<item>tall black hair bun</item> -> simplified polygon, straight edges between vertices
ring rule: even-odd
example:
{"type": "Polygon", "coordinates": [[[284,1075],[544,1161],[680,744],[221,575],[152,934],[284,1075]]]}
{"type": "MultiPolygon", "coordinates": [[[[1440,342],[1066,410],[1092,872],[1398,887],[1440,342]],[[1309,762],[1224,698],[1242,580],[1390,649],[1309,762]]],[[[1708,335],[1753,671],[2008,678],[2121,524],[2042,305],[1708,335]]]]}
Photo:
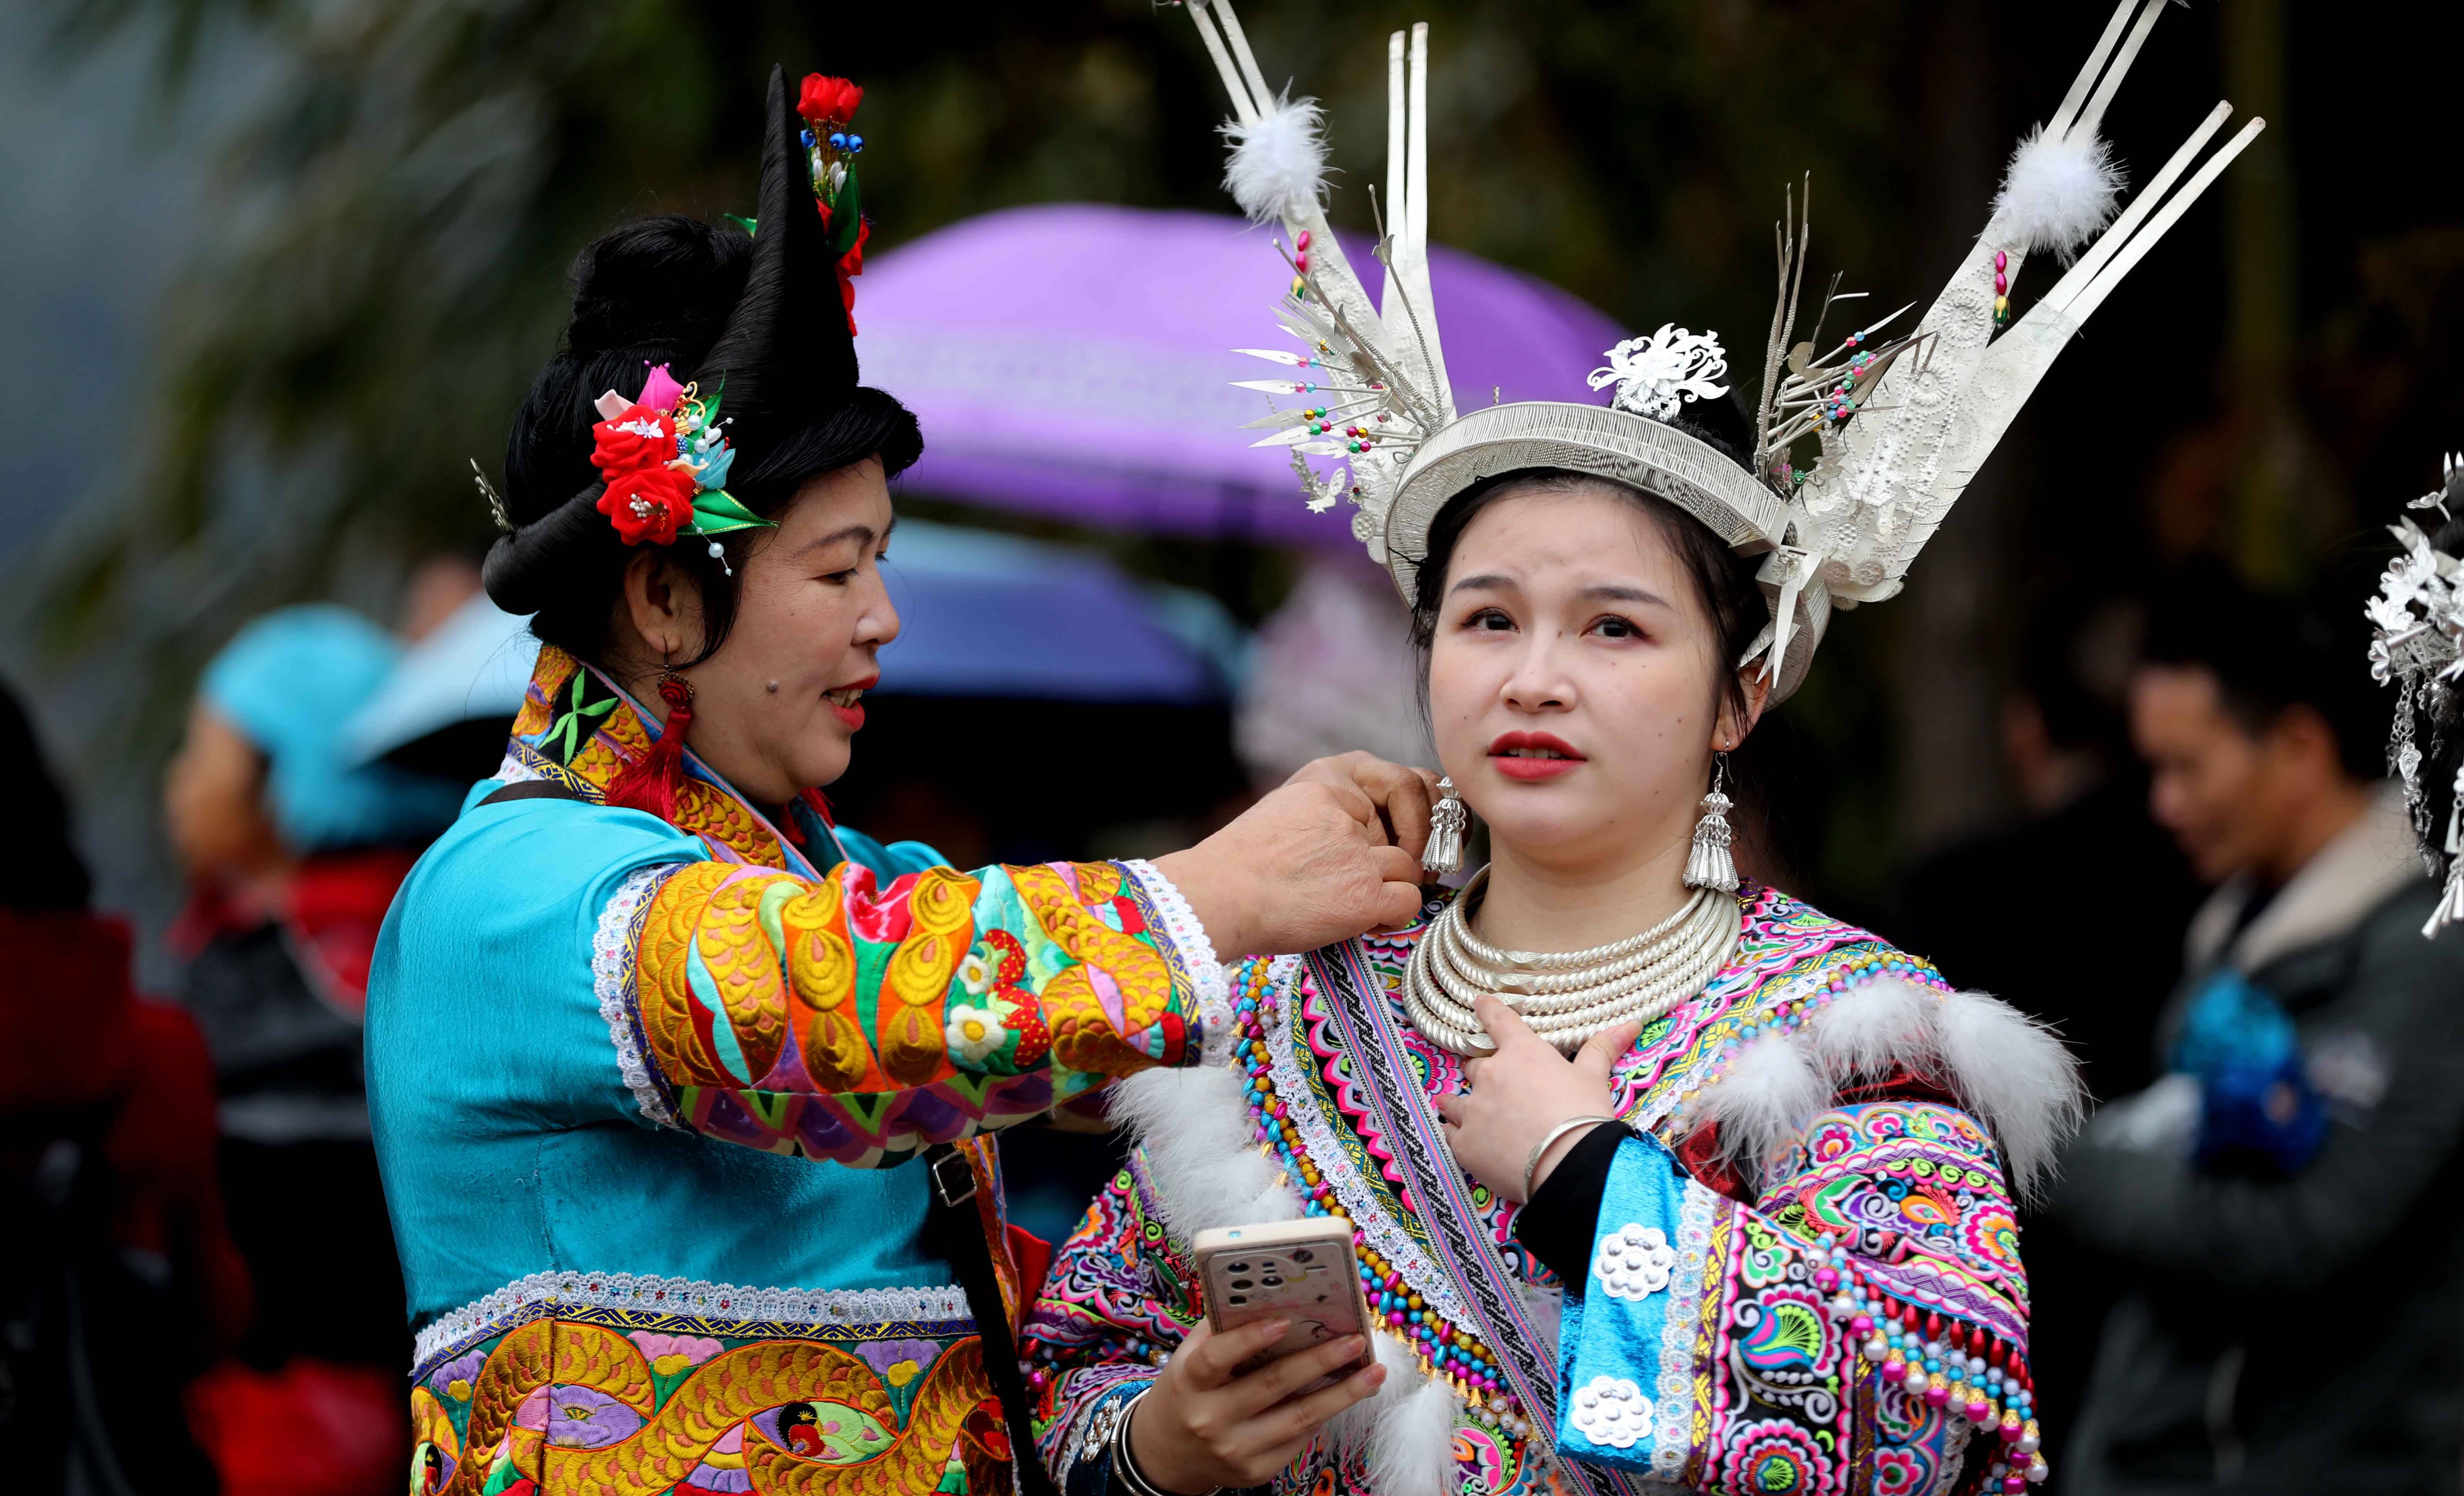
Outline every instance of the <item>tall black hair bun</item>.
{"type": "Polygon", "coordinates": [[[602,485],[593,483],[516,531],[499,536],[485,558],[482,570],[483,590],[498,607],[515,614],[534,613],[550,605],[576,576],[622,570],[626,549],[617,532],[596,506],[602,485]]]}
{"type": "Polygon", "coordinates": [[[1686,402],[1667,424],[1706,443],[1742,467],[1749,467],[1754,441],[1753,426],[1733,387],[1727,394],[1686,402]]]}
{"type": "Polygon", "coordinates": [[[666,214],[630,221],[593,242],[579,254],[572,274],[577,292],[566,336],[571,351],[584,356],[653,342],[676,344],[693,351],[688,366],[720,336],[743,293],[752,256],[752,238],[733,227],[715,227],[686,216],[666,214]]]}

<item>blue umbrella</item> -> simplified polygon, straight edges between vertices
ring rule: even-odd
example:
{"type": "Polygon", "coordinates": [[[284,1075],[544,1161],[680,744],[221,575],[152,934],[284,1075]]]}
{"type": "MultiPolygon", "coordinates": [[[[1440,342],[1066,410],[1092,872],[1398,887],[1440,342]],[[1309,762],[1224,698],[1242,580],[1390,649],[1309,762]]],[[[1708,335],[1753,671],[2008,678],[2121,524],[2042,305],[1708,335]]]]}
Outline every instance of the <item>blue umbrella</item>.
{"type": "MultiPolygon", "coordinates": [[[[894,532],[885,574],[902,623],[901,636],[883,649],[880,693],[1200,706],[1227,699],[1246,658],[1247,635],[1214,600],[1192,590],[1141,583],[1097,554],[1078,547],[908,519],[894,532]]],[[[382,692],[348,723],[343,741],[357,762],[384,759],[447,773],[450,759],[467,780],[487,773],[523,693],[538,648],[524,618],[505,613],[477,596],[404,656],[382,692]]]]}
{"type": "Polygon", "coordinates": [[[928,522],[902,521],[893,534],[885,572],[902,622],[902,635],[883,649],[881,693],[1124,702],[1144,701],[1192,705],[1223,700],[1241,669],[1246,636],[1214,600],[1195,591],[1140,583],[1096,554],[1077,547],[928,522]]]}

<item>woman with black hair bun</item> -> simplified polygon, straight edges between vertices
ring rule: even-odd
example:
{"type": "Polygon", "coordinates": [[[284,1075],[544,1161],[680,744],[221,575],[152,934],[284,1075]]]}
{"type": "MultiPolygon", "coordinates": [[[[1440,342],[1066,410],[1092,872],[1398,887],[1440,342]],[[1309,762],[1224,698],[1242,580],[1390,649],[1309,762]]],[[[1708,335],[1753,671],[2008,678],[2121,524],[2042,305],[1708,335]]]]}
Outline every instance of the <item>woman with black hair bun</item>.
{"type": "Polygon", "coordinates": [[[992,1129],[1041,1114],[1139,1069],[1224,1054],[1232,1028],[1217,955],[1307,948],[1409,916],[1432,791],[1420,774],[1356,756],[1315,765],[1199,847],[1153,861],[954,870],[918,844],[884,845],[833,824],[819,791],[847,768],[880,649],[899,629],[879,568],[894,521],[888,483],[921,451],[915,419],[891,395],[858,385],[848,286],[864,239],[847,122],[861,90],[814,75],[795,103],[773,72],[759,215],[740,231],[664,216],[626,225],[583,252],[569,334],[515,421],[485,583],[498,605],[532,615],[540,659],[499,770],[411,873],[385,924],[368,995],[366,1049],[371,1113],[415,1330],[416,1491],[1001,1491],[1041,1487],[1011,1335],[1042,1272],[1043,1244],[1004,1224],[992,1129]]]}

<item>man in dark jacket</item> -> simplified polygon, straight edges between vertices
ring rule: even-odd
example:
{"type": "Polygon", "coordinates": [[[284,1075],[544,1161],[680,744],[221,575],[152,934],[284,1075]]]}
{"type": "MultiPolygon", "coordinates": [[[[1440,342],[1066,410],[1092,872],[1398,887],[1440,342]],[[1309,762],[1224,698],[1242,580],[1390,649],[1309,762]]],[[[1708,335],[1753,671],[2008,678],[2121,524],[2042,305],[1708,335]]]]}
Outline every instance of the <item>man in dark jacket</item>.
{"type": "Polygon", "coordinates": [[[2151,808],[2216,890],[2190,925],[2184,976],[2160,1023],[2160,1080],[2099,1111],[2067,1161],[2058,1207],[2078,1235],[2111,1255],[2127,1286],[2106,1324],[2085,1402],[2057,1478],[2071,1496],[2188,1492],[2454,1492],[2464,1453],[2464,931],[2427,941],[2419,932],[2435,900],[2396,789],[2379,781],[2381,723],[2356,645],[2308,611],[2209,587],[2183,598],[2156,630],[2132,688],[2132,733],[2151,770],[2151,808]]]}

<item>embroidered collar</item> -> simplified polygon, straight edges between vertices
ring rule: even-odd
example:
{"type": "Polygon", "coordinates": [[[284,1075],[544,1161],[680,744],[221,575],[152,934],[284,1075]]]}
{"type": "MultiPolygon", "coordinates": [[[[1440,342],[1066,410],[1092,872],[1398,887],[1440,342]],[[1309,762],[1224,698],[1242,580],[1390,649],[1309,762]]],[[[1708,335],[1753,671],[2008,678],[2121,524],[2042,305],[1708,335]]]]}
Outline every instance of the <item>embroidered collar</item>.
{"type": "MultiPolygon", "coordinates": [[[[497,777],[509,781],[552,780],[592,803],[605,803],[608,786],[627,766],[650,751],[662,729],[632,697],[603,672],[555,646],[542,646],[497,777]]],[[[671,824],[703,841],[715,860],[773,868],[810,877],[846,858],[830,826],[802,801],[789,804],[785,832],[687,747],[683,755],[687,780],[671,824]]]]}

